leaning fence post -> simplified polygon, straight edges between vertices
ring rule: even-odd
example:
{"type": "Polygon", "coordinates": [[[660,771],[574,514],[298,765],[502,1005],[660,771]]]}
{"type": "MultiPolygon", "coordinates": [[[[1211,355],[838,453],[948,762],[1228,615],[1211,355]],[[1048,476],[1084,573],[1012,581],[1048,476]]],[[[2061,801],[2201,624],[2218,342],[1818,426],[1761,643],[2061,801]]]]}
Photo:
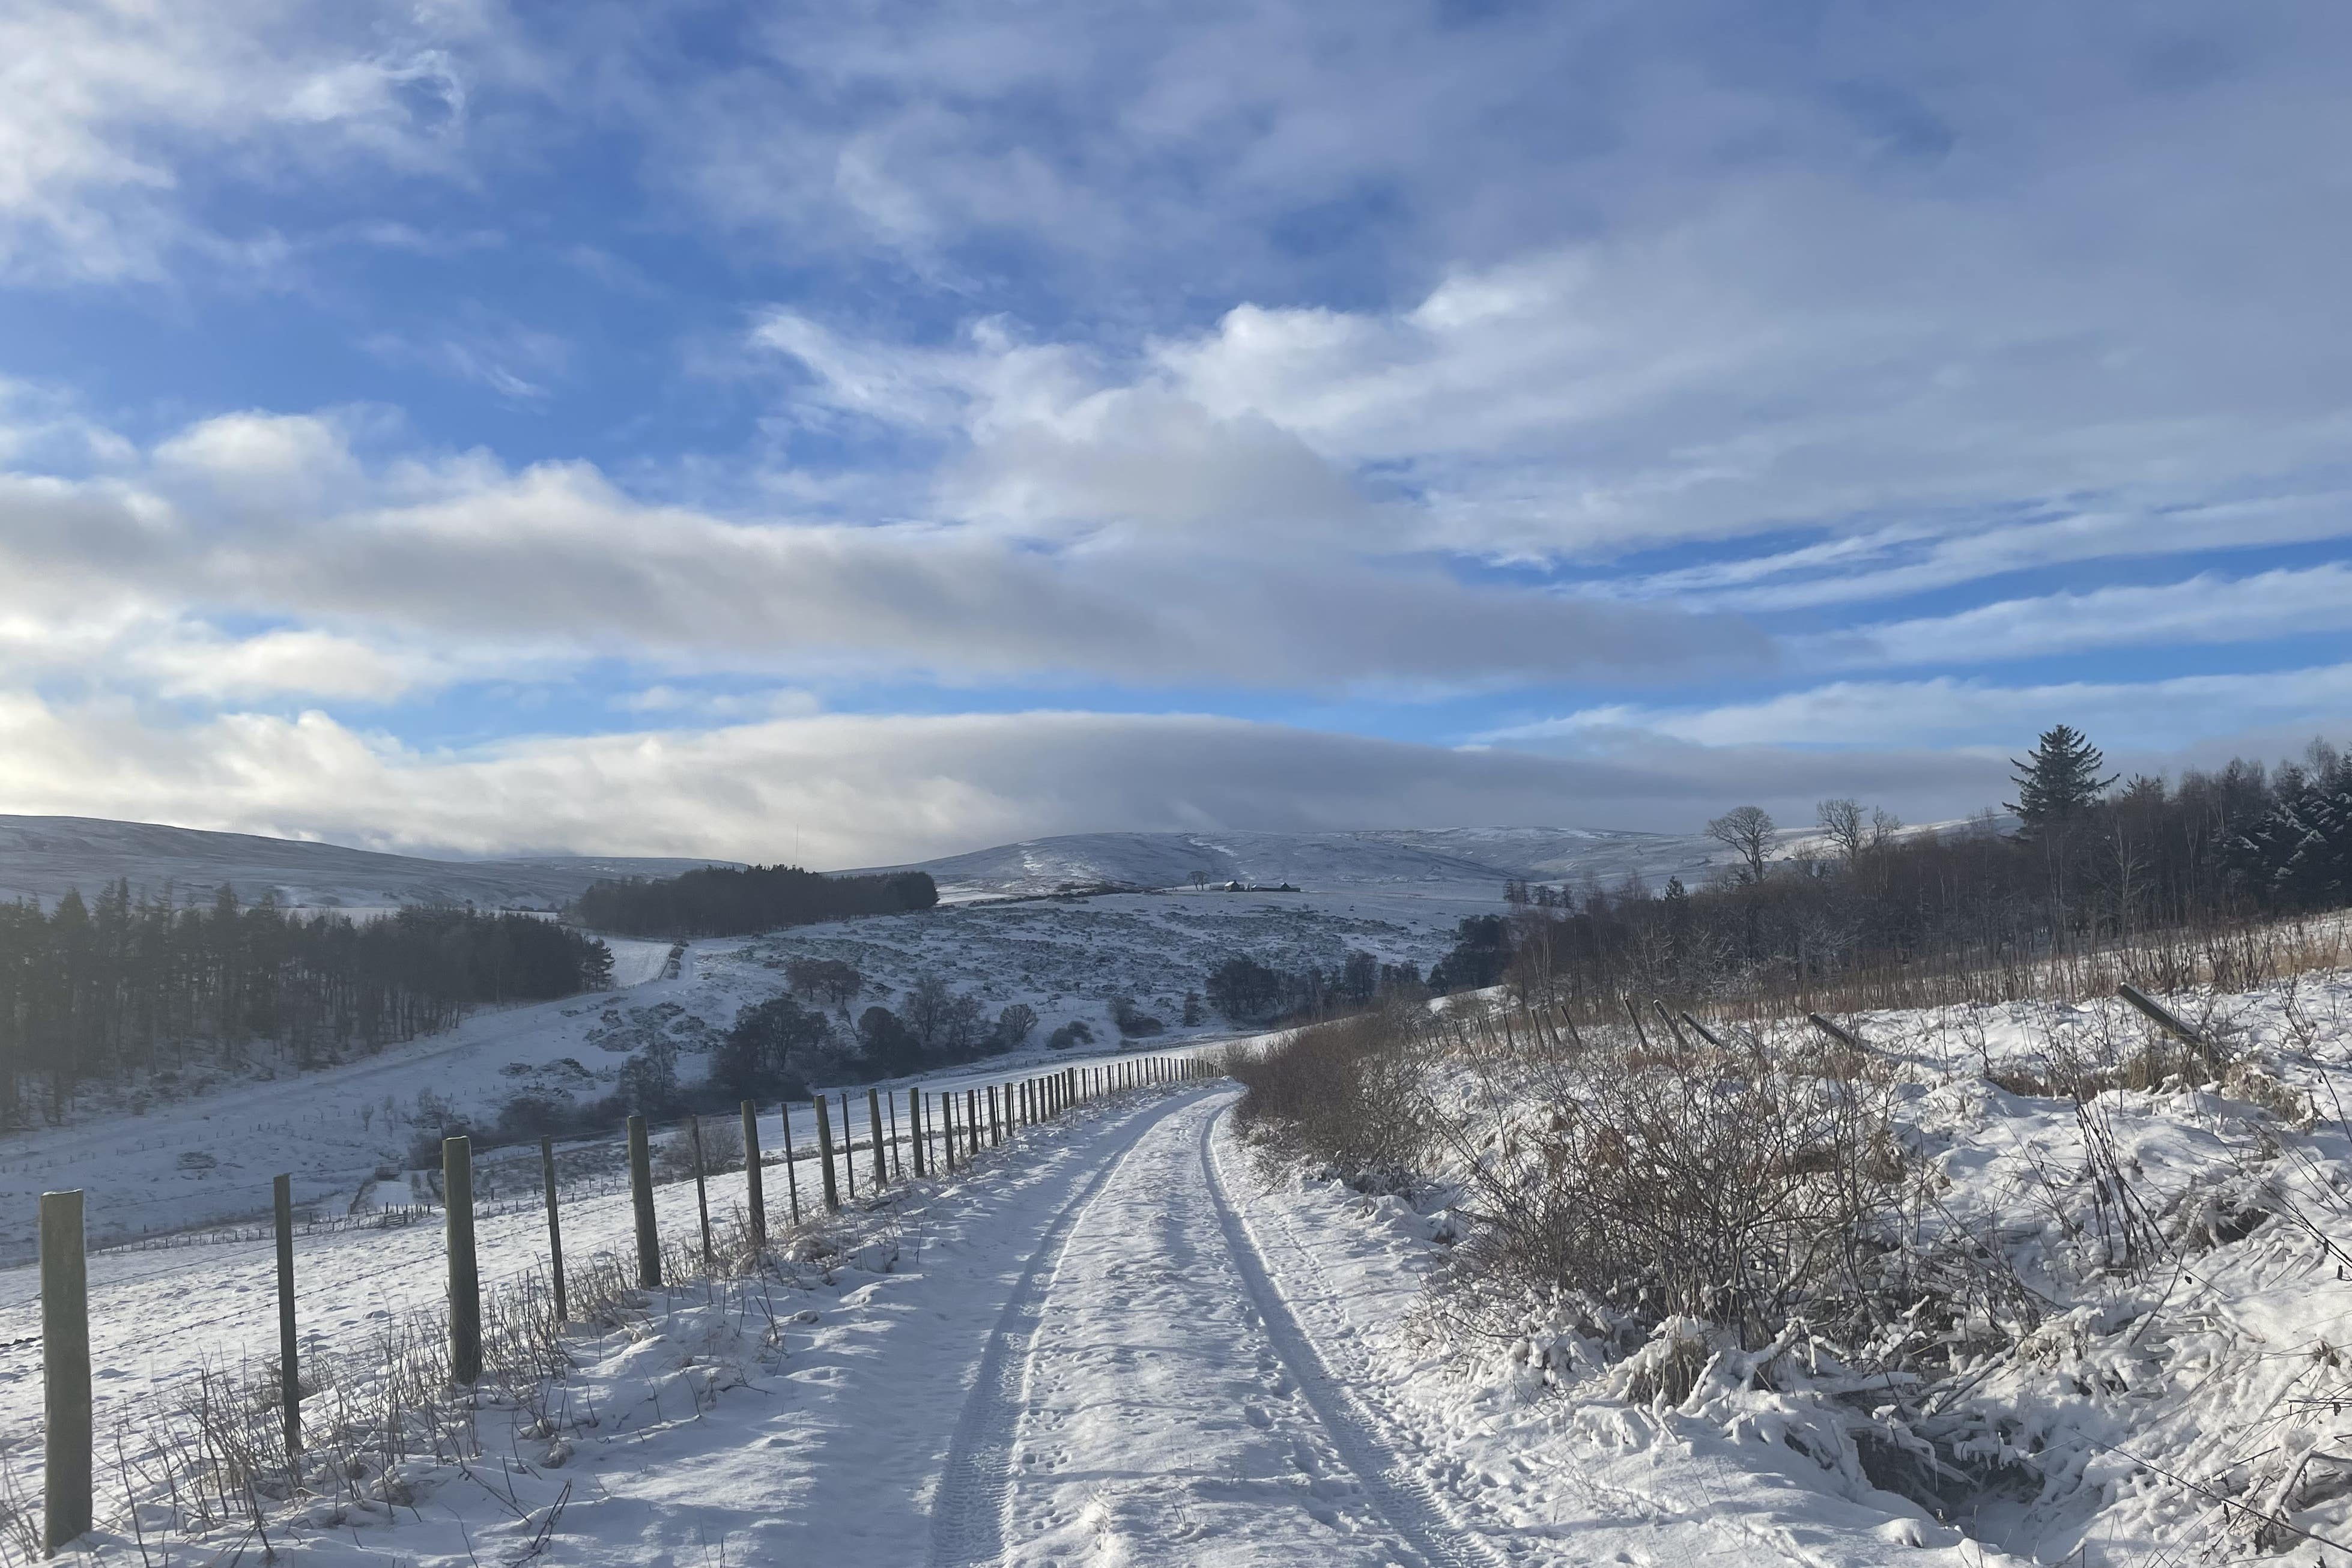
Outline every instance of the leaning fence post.
{"type": "Polygon", "coordinates": [[[294,1294],[293,1235],[289,1174],[280,1174],[273,1178],[273,1214],[276,1243],[280,1351],[281,1414],[285,1442],[289,1466],[300,1453],[299,1398],[300,1391],[294,1294]]]}
{"type": "Polygon", "coordinates": [[[706,1164],[699,1127],[699,1115],[696,1113],[689,1116],[688,1129],[694,1172],[703,1256],[706,1272],[715,1271],[715,1257],[707,1199],[706,1164]]]}
{"type": "Polygon", "coordinates": [[[542,1176],[551,1252],[551,1275],[555,1321],[560,1325],[569,1321],[559,1216],[558,1183],[551,1137],[543,1135],[541,1140],[542,1176]]]}
{"type": "Polygon", "coordinates": [[[1807,1013],[1807,1019],[1815,1028],[1847,1048],[1854,1051],[1866,1052],[1872,1050],[1868,1043],[1856,1035],[1819,1013],[1807,1013]]]}
{"type": "Polygon", "coordinates": [[[89,1530],[92,1521],[92,1407],[82,1191],[43,1193],[39,1211],[45,1433],[44,1550],[50,1556],[89,1530]]]}
{"type": "Polygon", "coordinates": [[[820,1154],[823,1171],[823,1188],[824,1202],[829,1211],[838,1211],[840,1204],[833,1160],[833,1146],[829,1110],[823,1095],[819,1093],[814,1098],[820,1154]]]}
{"type": "Polygon", "coordinates": [[[2220,1051],[2200,1030],[2128,982],[2118,987],[2118,996],[2167,1030],[2192,1046],[2212,1064],[2218,1066],[2222,1062],[2220,1051]]]}
{"type": "Polygon", "coordinates": [[[899,1150],[899,1134],[897,1117],[897,1099],[886,1093],[883,1097],[888,1121],[891,1167],[894,1179],[904,1179],[904,1162],[899,1150]]]}
{"type": "Polygon", "coordinates": [[[481,1328],[478,1271],[475,1240],[469,1138],[463,1135],[445,1139],[443,1146],[446,1231],[448,1255],[449,1316],[452,1373],[455,1381],[469,1385],[478,1381],[481,1370],[481,1328]]]}
{"type": "Polygon", "coordinates": [[[1003,1120],[1000,1109],[998,1086],[992,1083],[987,1088],[988,1113],[992,1145],[1002,1145],[1003,1132],[1003,1120]]]}
{"type": "Polygon", "coordinates": [[[801,1210],[797,1195],[796,1162],[790,1125],[790,1105],[788,1101],[781,1103],[780,1111],[786,1157],[785,1163],[792,1224],[797,1226],[801,1221],[801,1210]]]}
{"type": "Polygon", "coordinates": [[[870,1085],[866,1092],[868,1103],[870,1134],[872,1146],[874,1187],[878,1192],[886,1186],[889,1178],[887,1165],[887,1148],[884,1141],[879,1091],[870,1085]]]}
{"type": "Polygon", "coordinates": [[[627,1152],[641,1289],[657,1289],[662,1283],[661,1262],[651,1181],[649,1143],[646,1120],[641,1113],[627,1117],[627,1152]]]}
{"type": "Polygon", "coordinates": [[[767,1237],[764,1212],[763,1173],[756,1121],[756,1109],[753,1102],[746,1100],[740,1103],[745,1154],[750,1229],[755,1249],[765,1248],[767,1237]]]}
{"type": "Polygon", "coordinates": [[[921,1090],[911,1086],[908,1091],[908,1145],[916,1176],[921,1178],[926,1173],[924,1121],[921,1113],[921,1090]]]}
{"type": "Polygon", "coordinates": [[[941,1143],[945,1169],[950,1175],[956,1171],[954,1097],[952,1092],[943,1092],[939,1094],[937,1103],[940,1116],[941,1143]]]}

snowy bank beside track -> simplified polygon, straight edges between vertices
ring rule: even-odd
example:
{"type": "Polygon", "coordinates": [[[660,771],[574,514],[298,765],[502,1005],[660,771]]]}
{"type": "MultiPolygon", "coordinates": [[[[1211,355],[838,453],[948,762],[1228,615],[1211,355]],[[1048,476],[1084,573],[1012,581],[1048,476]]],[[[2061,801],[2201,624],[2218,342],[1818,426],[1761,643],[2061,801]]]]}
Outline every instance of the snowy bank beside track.
{"type": "Polygon", "coordinates": [[[2342,1349],[2352,1325],[2352,1140],[2343,1092],[2352,1070],[2352,977],[2328,972],[2236,994],[2172,998],[2211,1030],[2230,1065],[2220,1071],[2119,1002],[1958,1008],[1844,1019],[1870,1049],[1846,1051],[1801,1021],[1725,1033],[1720,1053],[1586,1026],[1573,1039],[1523,1013],[1457,1019],[1423,1041],[1417,1104],[1395,1103],[1391,1119],[1430,1128],[1417,1202],[1298,1177],[1328,1161],[1273,1164],[1301,1196],[1279,1210],[1296,1227],[1320,1204],[1348,1218],[1304,1232],[1295,1267],[1333,1281],[1293,1299],[1344,1303],[1326,1343],[1367,1346],[1350,1385],[1399,1388],[1407,1424],[1455,1429],[1507,1495],[1574,1521],[1638,1493],[1660,1518],[1715,1510],[1775,1524],[1777,1550],[1845,1563],[1853,1531],[2041,1562],[2137,1564],[2181,1552],[2341,1563],[2352,1525],[2352,1384],[2342,1349]],[[1580,1214],[1579,1192],[1612,1196],[1619,1222],[1704,1228],[1779,1180],[1801,1214],[1764,1190],[1755,1260],[1818,1273],[1758,1322],[1756,1286],[1731,1270],[1678,1294],[1664,1229],[1608,1263],[1611,1234],[1580,1214]],[[1754,1084],[1770,1081],[1783,1107],[1849,1106],[1858,1136],[1840,1155],[1825,1119],[1799,1141],[1754,1121],[1754,1084]],[[1697,1175],[1651,1199],[1611,1188],[1611,1168],[1674,1156],[1697,1175]],[[1528,1215],[1570,1243],[1562,1263],[1500,1250],[1528,1215]],[[1826,1208],[1807,1171],[1874,1187],[1850,1209],[1826,1208]],[[1716,1103],[1738,1113],[1716,1134],[1696,1108],[1716,1103]],[[1656,1100],[1613,1087],[1654,1075],[1656,1100]],[[1843,1226],[1843,1256],[1812,1253],[1843,1226]]]}

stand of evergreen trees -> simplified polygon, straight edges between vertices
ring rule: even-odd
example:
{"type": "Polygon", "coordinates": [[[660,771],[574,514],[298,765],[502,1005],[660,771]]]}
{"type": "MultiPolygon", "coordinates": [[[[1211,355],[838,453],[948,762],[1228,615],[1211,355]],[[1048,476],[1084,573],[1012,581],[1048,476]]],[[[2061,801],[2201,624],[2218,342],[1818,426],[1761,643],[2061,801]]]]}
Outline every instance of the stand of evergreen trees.
{"type": "Polygon", "coordinates": [[[70,892],[48,913],[31,902],[0,905],[0,1124],[17,1125],[60,1114],[79,1090],[268,1046],[300,1068],[452,1027],[474,1004],[551,998],[610,985],[612,956],[604,943],[545,918],[444,908],[410,908],[362,924],[334,915],[295,915],[268,905],[243,907],[227,889],[201,910],[138,896],[121,883],[89,901],[70,892]]]}
{"type": "Polygon", "coordinates": [[[938,903],[937,888],[929,873],[918,872],[835,877],[780,865],[737,869],[705,867],[669,879],[601,880],[583,893],[572,908],[572,916],[588,928],[631,936],[675,937],[740,935],[856,915],[899,913],[930,908],[938,903]]]}

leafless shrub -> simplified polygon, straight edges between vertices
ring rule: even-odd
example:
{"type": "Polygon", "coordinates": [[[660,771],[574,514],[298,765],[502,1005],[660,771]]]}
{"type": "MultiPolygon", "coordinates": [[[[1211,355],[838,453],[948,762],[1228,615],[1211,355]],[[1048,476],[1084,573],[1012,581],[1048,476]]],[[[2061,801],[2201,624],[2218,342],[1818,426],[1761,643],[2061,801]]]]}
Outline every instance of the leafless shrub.
{"type": "Polygon", "coordinates": [[[1283,1157],[1307,1159],[1361,1189],[1387,1191],[1409,1190],[1420,1181],[1434,1124],[1419,1078],[1421,1055],[1417,1009],[1402,1005],[1301,1030],[1260,1051],[1229,1053],[1224,1069],[1247,1089],[1236,1117],[1266,1148],[1283,1157]]]}
{"type": "Polygon", "coordinates": [[[1862,1325],[1876,1316],[1878,1236],[1906,1168],[1890,1124],[1884,1077],[1843,1051],[1775,1051],[1758,1036],[1749,1051],[1694,1049],[1613,1031],[1558,1032],[1529,1016],[1517,1029],[1466,1027],[1460,1038],[1475,1092],[1444,1133],[1465,1182],[1470,1234],[1454,1256],[1456,1280],[1493,1279],[1581,1293],[1649,1325],[1680,1314],[1725,1325],[1751,1346],[1770,1341],[1793,1313],[1862,1325]]]}

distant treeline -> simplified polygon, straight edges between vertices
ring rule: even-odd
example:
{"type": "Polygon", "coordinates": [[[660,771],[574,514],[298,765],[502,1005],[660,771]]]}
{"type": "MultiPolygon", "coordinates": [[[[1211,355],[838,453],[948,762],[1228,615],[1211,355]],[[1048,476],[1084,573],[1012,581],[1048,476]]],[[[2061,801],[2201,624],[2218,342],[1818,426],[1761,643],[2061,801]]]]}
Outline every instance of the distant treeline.
{"type": "Polygon", "coordinates": [[[835,877],[780,865],[736,869],[707,867],[659,881],[638,878],[598,881],[581,895],[570,911],[572,919],[591,929],[631,936],[674,937],[740,935],[856,915],[899,913],[931,908],[939,900],[933,878],[920,872],[835,877]]]}
{"type": "MultiPolygon", "coordinates": [[[[1462,981],[1510,976],[1532,992],[1613,1010],[1622,997],[1804,998],[1802,1006],[1907,1006],[2035,992],[2053,960],[2128,948],[2133,964],[2179,963],[2179,985],[2210,975],[2251,922],[2352,904],[2352,761],[2322,741],[2280,768],[2239,758],[2216,770],[2120,780],[2102,770],[2100,754],[2078,733],[2060,726],[2019,767],[2014,830],[1989,813],[1958,830],[1912,831],[1847,800],[1821,803],[1818,838],[1793,854],[1774,853],[1771,819],[1748,806],[1709,826],[1738,856],[1706,886],[1644,883],[1507,889],[1517,911],[1499,930],[1478,930],[1487,961],[1470,964],[1469,939],[1448,963],[1462,981]]],[[[2265,977],[2250,967],[2241,984],[2265,977]]]]}
{"type": "Polygon", "coordinates": [[[0,904],[0,1123],[13,1125],[59,1113],[79,1087],[123,1082],[140,1072],[186,1066],[195,1052],[234,1055],[266,1043],[304,1068],[353,1049],[369,1050],[452,1027],[474,1004],[551,998],[610,985],[613,960],[604,944],[548,919],[446,908],[410,908],[362,924],[334,915],[299,916],[268,905],[245,907],[226,889],[208,908],[184,908],[134,895],[121,883],[89,901],[69,892],[47,914],[36,903],[0,904]]]}

